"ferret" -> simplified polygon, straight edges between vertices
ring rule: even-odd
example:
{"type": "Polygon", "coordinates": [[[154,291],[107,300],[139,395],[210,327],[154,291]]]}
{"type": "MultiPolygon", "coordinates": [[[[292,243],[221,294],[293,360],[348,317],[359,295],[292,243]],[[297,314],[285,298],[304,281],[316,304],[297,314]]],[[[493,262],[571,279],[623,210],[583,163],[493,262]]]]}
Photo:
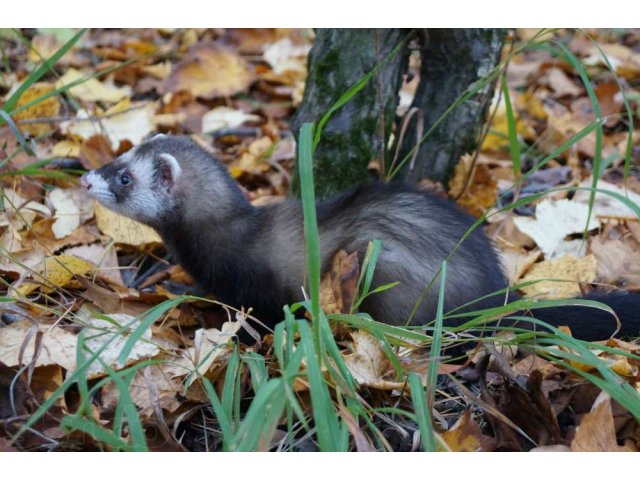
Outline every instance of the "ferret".
{"type": "MultiPolygon", "coordinates": [[[[252,308],[253,315],[270,327],[284,319],[283,306],[303,300],[305,264],[302,209],[299,200],[287,199],[280,203],[256,207],[251,204],[220,162],[186,137],[159,135],[126,152],[111,163],[82,175],[81,184],[93,198],[114,211],[153,227],[185,270],[220,302],[238,308],[252,308]]],[[[394,288],[368,296],[358,309],[370,314],[376,321],[403,326],[411,316],[413,325],[424,325],[434,321],[438,300],[438,281],[426,294],[412,318],[411,314],[425,288],[438,272],[444,260],[475,221],[453,203],[401,183],[373,183],[353,188],[327,201],[317,204],[317,218],[320,240],[322,273],[329,271],[335,252],[358,252],[361,261],[369,241],[381,240],[381,249],[371,288],[399,281],[394,288]]],[[[479,310],[504,304],[506,296],[494,294],[509,287],[496,250],[482,229],[476,229],[462,243],[448,262],[444,300],[445,312],[473,303],[465,310],[479,310]]],[[[603,310],[581,306],[535,309],[535,317],[555,326],[566,324],[577,338],[591,341],[609,338],[617,329],[616,317],[603,310]]],[[[600,301],[612,307],[623,324],[620,333],[633,336],[640,334],[640,296],[631,294],[595,294],[584,297],[600,301]]],[[[445,325],[459,326],[465,318],[446,318],[445,325]]],[[[508,300],[518,298],[512,293],[508,300]]]]}

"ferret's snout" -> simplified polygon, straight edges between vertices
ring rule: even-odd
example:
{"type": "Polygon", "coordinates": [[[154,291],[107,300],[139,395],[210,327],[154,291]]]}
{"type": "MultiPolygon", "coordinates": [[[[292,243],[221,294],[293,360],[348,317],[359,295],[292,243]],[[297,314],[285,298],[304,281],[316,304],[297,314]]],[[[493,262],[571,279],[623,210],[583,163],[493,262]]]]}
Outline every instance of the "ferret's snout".
{"type": "Polygon", "coordinates": [[[80,179],[80,183],[83,188],[88,191],[92,189],[92,185],[90,181],[89,182],[88,177],[91,172],[86,172],[80,179]]]}

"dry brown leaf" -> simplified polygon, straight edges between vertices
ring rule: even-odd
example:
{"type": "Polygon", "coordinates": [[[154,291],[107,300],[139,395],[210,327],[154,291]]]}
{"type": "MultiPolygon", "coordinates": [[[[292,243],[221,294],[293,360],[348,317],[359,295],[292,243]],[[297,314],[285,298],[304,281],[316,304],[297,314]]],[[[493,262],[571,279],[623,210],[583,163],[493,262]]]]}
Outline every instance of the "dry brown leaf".
{"type": "Polygon", "coordinates": [[[542,281],[522,288],[524,295],[528,297],[539,296],[551,299],[571,298],[581,294],[579,282],[594,282],[596,274],[596,258],[591,254],[579,259],[569,255],[557,259],[544,261],[534,265],[526,276],[522,278],[522,283],[542,279],[554,279],[567,281],[542,281]]]}
{"type": "Polygon", "coordinates": [[[541,257],[542,253],[540,250],[536,249],[530,252],[520,249],[508,248],[510,249],[501,248],[499,252],[504,270],[510,285],[514,285],[518,283],[522,277],[530,268],[541,257]]]}
{"type": "MultiPolygon", "coordinates": [[[[146,418],[152,417],[157,406],[168,412],[175,412],[183,403],[178,396],[184,394],[184,386],[179,379],[174,379],[164,371],[162,363],[137,370],[129,386],[129,392],[131,399],[140,410],[139,414],[146,418]]],[[[102,402],[103,408],[114,408],[117,404],[120,395],[118,390],[113,383],[109,382],[103,391],[102,402]]]]}
{"type": "Polygon", "coordinates": [[[575,436],[571,444],[571,451],[578,452],[628,452],[636,450],[627,445],[623,446],[618,445],[614,424],[610,397],[599,397],[600,401],[596,401],[590,413],[584,416],[577,428],[575,436]]]}
{"type": "Polygon", "coordinates": [[[235,179],[245,172],[260,174],[269,170],[272,167],[268,161],[268,157],[273,149],[273,140],[267,136],[263,136],[251,142],[238,161],[233,164],[230,168],[230,172],[235,179]]]}
{"type": "Polygon", "coordinates": [[[389,362],[379,340],[364,331],[358,331],[350,333],[354,341],[353,346],[354,353],[346,355],[344,358],[346,365],[356,381],[360,384],[370,386],[375,388],[379,385],[387,382],[383,378],[389,367],[389,362]]]}
{"type": "Polygon", "coordinates": [[[640,54],[625,45],[619,44],[606,44],[604,43],[597,46],[591,44],[585,53],[589,56],[582,61],[586,65],[593,66],[597,65],[608,69],[608,65],[599,50],[602,50],[611,65],[615,70],[616,74],[626,79],[636,79],[640,73],[640,54]]]}
{"type": "Polygon", "coordinates": [[[327,313],[349,313],[352,304],[356,286],[359,276],[359,270],[358,255],[356,251],[348,255],[344,250],[340,250],[334,256],[332,263],[331,271],[327,272],[322,279],[320,290],[320,300],[323,310],[327,313]]]}
{"type": "MultiPolygon", "coordinates": [[[[638,216],[634,210],[618,199],[602,192],[596,192],[592,215],[598,217],[616,218],[617,219],[638,221],[638,216]]],[[[599,180],[597,186],[598,190],[613,192],[625,198],[637,206],[640,206],[640,194],[634,192],[623,188],[611,183],[599,180]]],[[[591,191],[586,189],[590,189],[592,185],[592,177],[580,183],[581,189],[576,192],[572,200],[587,206],[590,198],[591,191]]]]}
{"type": "MultiPolygon", "coordinates": [[[[30,387],[35,397],[41,402],[50,398],[53,393],[63,384],[64,380],[63,369],[58,365],[48,365],[46,366],[42,366],[35,369],[31,378],[30,387]]],[[[66,404],[64,395],[60,395],[56,400],[54,404],[62,408],[66,408],[66,404]]]]}
{"type": "Polygon", "coordinates": [[[162,240],[156,231],[149,227],[133,220],[118,214],[102,206],[98,202],[94,202],[94,210],[96,218],[96,222],[101,232],[110,237],[117,243],[135,246],[142,246],[162,243],[162,240]]]}
{"type": "Polygon", "coordinates": [[[580,95],[583,91],[583,89],[579,87],[567,76],[563,70],[554,67],[549,69],[547,72],[546,77],[548,84],[554,91],[558,97],[567,96],[575,96],[580,95]]]}
{"type": "Polygon", "coordinates": [[[236,334],[241,326],[240,322],[225,322],[222,326],[220,330],[214,328],[210,329],[200,329],[196,331],[194,341],[194,346],[183,351],[180,357],[164,368],[164,371],[173,377],[183,377],[192,373],[197,369],[198,375],[194,374],[189,377],[187,381],[187,386],[191,386],[198,379],[199,375],[205,375],[216,365],[216,361],[225,353],[229,350],[229,342],[236,334]]]}
{"type": "Polygon", "coordinates": [[[458,452],[465,452],[494,451],[497,442],[494,438],[484,435],[480,427],[471,415],[471,410],[466,410],[464,413],[450,429],[441,435],[443,439],[451,451],[458,452]]]}
{"type": "Polygon", "coordinates": [[[41,333],[41,348],[38,355],[35,359],[35,367],[50,365],[58,365],[67,370],[74,370],[76,365],[76,353],[77,337],[60,327],[52,327],[48,325],[35,326],[29,321],[24,320],[9,325],[0,329],[0,363],[13,367],[27,364],[34,359],[34,348],[37,332],[41,333]],[[24,345],[24,354],[20,359],[20,352],[24,345]]]}
{"type": "Polygon", "coordinates": [[[171,74],[163,84],[163,92],[176,92],[180,90],[186,90],[196,97],[211,99],[218,97],[227,97],[246,90],[253,81],[254,75],[247,63],[237,54],[228,48],[208,43],[194,45],[187,56],[175,66],[171,74]]]}
{"type": "Polygon", "coordinates": [[[597,278],[598,282],[617,285],[621,285],[628,288],[636,288],[640,287],[640,250],[634,245],[630,245],[630,242],[624,239],[618,239],[608,240],[598,236],[592,239],[590,245],[591,252],[594,254],[597,260],[597,278]]]}
{"type": "MultiPolygon", "coordinates": [[[[35,34],[31,42],[31,47],[28,51],[27,58],[34,63],[40,63],[44,59],[48,59],[63,46],[62,41],[52,34],[35,34]]],[[[68,57],[68,53],[64,55],[68,57]]]]}
{"type": "Polygon", "coordinates": [[[34,235],[27,238],[35,243],[32,245],[41,247],[42,251],[50,254],[61,250],[71,245],[89,244],[94,242],[99,239],[99,234],[94,226],[83,225],[73,231],[72,233],[61,239],[56,239],[51,231],[51,219],[44,221],[36,222],[33,227],[34,235]]]}
{"type": "Polygon", "coordinates": [[[115,370],[121,369],[125,366],[142,359],[151,358],[160,353],[159,347],[152,342],[152,334],[151,329],[146,329],[135,343],[124,363],[120,363],[118,359],[124,347],[129,342],[129,334],[141,325],[141,321],[129,315],[117,313],[107,315],[111,321],[100,318],[93,318],[89,320],[87,325],[83,330],[85,337],[85,345],[90,351],[95,352],[102,349],[98,359],[89,366],[86,371],[89,378],[94,378],[105,374],[106,370],[103,364],[115,370]],[[128,326],[124,333],[118,334],[119,327],[128,326]]]}

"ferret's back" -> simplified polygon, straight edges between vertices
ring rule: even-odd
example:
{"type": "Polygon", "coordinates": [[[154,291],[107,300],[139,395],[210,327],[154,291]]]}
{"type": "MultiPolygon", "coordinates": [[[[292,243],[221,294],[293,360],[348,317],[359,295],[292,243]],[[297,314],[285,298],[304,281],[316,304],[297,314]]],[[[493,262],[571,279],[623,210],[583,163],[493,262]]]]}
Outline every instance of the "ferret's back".
{"type": "MultiPolygon", "coordinates": [[[[329,201],[318,206],[318,218],[323,254],[330,257],[340,248],[348,252],[359,251],[362,256],[368,242],[377,239],[383,243],[376,269],[372,288],[394,282],[401,282],[395,288],[369,297],[362,307],[378,320],[395,324],[404,323],[424,290],[439,270],[443,260],[452,253],[459,241],[474,223],[474,219],[459,209],[454,203],[417,190],[404,184],[390,184],[374,183],[353,189],[329,201]]],[[[490,241],[478,230],[470,235],[460,246],[449,260],[446,278],[445,309],[454,308],[506,287],[507,283],[499,267],[499,259],[490,241]]],[[[439,282],[434,282],[418,310],[415,323],[431,321],[436,308],[439,282]]],[[[476,304],[476,308],[499,302],[499,297],[476,304]]],[[[323,258],[324,264],[329,267],[330,258],[323,258]]]]}

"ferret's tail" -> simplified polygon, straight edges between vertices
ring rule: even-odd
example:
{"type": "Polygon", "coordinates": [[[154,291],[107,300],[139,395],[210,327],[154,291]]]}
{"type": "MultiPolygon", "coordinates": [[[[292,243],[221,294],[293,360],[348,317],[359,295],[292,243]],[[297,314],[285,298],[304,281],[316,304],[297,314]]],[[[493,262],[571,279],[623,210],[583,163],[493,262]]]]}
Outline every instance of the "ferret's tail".
{"type": "Polygon", "coordinates": [[[605,340],[614,335],[636,337],[640,336],[640,294],[612,293],[592,293],[579,298],[596,301],[611,307],[620,321],[620,326],[614,317],[610,312],[597,308],[579,305],[573,305],[536,309],[528,314],[555,327],[566,326],[571,330],[573,337],[587,341],[605,340]]]}

